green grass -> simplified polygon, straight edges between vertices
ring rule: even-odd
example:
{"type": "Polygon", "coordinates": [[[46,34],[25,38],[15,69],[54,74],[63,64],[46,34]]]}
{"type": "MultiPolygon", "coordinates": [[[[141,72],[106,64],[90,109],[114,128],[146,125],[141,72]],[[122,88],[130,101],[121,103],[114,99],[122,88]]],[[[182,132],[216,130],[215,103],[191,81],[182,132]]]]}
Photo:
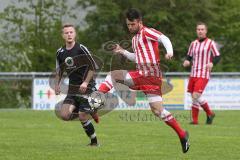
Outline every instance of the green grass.
{"type": "Polygon", "coordinates": [[[64,122],[56,118],[53,112],[49,111],[15,110],[0,110],[0,159],[3,160],[109,160],[151,160],[159,159],[166,160],[209,160],[227,160],[240,160],[240,111],[216,111],[216,118],[214,124],[210,126],[204,124],[205,120],[205,116],[203,111],[200,116],[200,125],[194,126],[188,124],[189,111],[173,111],[178,118],[184,128],[190,132],[191,148],[187,154],[182,153],[179,141],[173,130],[160,121],[150,116],[152,114],[148,111],[114,111],[102,117],[100,124],[95,125],[98,137],[102,147],[95,148],[87,147],[89,141],[80,125],[79,121],[64,122]]]}

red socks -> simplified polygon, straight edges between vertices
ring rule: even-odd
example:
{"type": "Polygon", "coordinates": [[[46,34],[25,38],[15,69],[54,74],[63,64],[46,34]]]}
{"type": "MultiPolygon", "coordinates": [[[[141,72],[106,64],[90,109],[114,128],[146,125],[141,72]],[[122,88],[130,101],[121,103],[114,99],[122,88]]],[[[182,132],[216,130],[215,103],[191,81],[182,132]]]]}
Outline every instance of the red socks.
{"type": "Polygon", "coordinates": [[[211,116],[213,114],[212,111],[211,111],[209,106],[207,102],[203,104],[201,104],[201,106],[205,112],[206,112],[207,116],[211,116]]]}
{"type": "Polygon", "coordinates": [[[165,121],[165,123],[175,130],[175,131],[178,135],[180,139],[183,138],[184,138],[185,134],[185,132],[180,126],[176,120],[177,119],[173,118],[167,121],[165,121]]]}
{"type": "Polygon", "coordinates": [[[106,80],[105,82],[101,83],[99,88],[98,91],[105,93],[106,93],[111,90],[112,86],[113,85],[109,84],[106,80]]]}
{"type": "Polygon", "coordinates": [[[194,124],[198,124],[198,121],[199,109],[198,107],[192,106],[192,121],[194,124]]]}

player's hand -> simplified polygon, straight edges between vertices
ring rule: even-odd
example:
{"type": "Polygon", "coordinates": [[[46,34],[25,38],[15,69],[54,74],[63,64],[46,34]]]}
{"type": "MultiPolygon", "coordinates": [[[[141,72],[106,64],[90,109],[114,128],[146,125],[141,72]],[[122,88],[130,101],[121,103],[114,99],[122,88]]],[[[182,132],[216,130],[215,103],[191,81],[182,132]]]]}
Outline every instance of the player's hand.
{"type": "Polygon", "coordinates": [[[183,66],[186,67],[190,66],[190,61],[186,60],[183,62],[183,66]]]}
{"type": "Polygon", "coordinates": [[[58,95],[59,95],[61,91],[60,90],[60,86],[59,85],[55,85],[55,94],[58,95]]]}
{"type": "Polygon", "coordinates": [[[213,62],[212,64],[211,62],[207,64],[206,67],[208,69],[211,71],[213,67],[213,62]]]}
{"type": "Polygon", "coordinates": [[[88,83],[87,82],[83,82],[80,86],[79,90],[81,94],[82,93],[85,93],[87,89],[88,83]]]}
{"type": "Polygon", "coordinates": [[[118,44],[116,44],[115,48],[113,50],[114,53],[119,54],[123,54],[125,50],[118,44]]]}
{"type": "Polygon", "coordinates": [[[172,59],[173,55],[173,53],[168,53],[165,55],[165,59],[170,60],[172,59]]]}

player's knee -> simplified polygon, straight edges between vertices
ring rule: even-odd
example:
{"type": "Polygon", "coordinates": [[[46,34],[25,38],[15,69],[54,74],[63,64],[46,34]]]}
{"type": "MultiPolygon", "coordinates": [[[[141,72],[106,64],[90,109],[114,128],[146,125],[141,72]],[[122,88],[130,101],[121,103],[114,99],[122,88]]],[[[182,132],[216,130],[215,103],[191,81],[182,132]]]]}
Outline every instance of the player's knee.
{"type": "Polygon", "coordinates": [[[163,108],[159,108],[155,110],[153,110],[154,115],[160,118],[165,121],[166,121],[173,118],[173,117],[170,112],[163,108]]]}
{"type": "Polygon", "coordinates": [[[161,116],[162,108],[160,107],[151,106],[151,110],[154,115],[158,117],[160,117],[161,116]]]}
{"type": "Polygon", "coordinates": [[[153,113],[156,117],[160,117],[161,115],[161,111],[157,110],[152,110],[153,113]]]}
{"type": "Polygon", "coordinates": [[[199,93],[194,93],[193,92],[192,97],[193,102],[198,102],[199,97],[200,99],[201,94],[199,93]]]}
{"type": "Polygon", "coordinates": [[[201,95],[198,99],[199,104],[202,105],[205,103],[206,103],[206,101],[201,95]]]}
{"type": "Polygon", "coordinates": [[[82,123],[83,122],[89,119],[89,118],[88,114],[83,112],[79,112],[79,119],[82,123]]]}
{"type": "Polygon", "coordinates": [[[156,100],[158,101],[153,101],[154,99],[149,99],[150,103],[149,104],[151,108],[151,110],[155,116],[160,117],[163,109],[162,103],[163,102],[159,100],[159,102],[156,98],[155,100],[156,100]]]}
{"type": "Polygon", "coordinates": [[[60,115],[62,120],[66,121],[70,121],[71,119],[71,113],[61,112],[61,114],[60,115]]]}
{"type": "Polygon", "coordinates": [[[60,116],[62,120],[67,121],[71,120],[72,114],[73,113],[69,110],[69,106],[64,104],[61,108],[60,111],[60,116]]]}
{"type": "Polygon", "coordinates": [[[111,71],[111,77],[117,81],[117,82],[122,81],[124,80],[123,71],[121,70],[114,70],[116,71],[111,71]]]}

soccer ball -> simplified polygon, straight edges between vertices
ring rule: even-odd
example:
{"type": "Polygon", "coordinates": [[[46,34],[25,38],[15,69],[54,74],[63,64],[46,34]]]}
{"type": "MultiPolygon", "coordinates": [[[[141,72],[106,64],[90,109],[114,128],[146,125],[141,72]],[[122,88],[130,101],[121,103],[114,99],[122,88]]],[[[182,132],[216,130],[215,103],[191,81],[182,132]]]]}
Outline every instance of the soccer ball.
{"type": "Polygon", "coordinates": [[[94,110],[102,108],[104,106],[106,99],[105,100],[105,95],[103,93],[96,91],[92,93],[91,93],[89,97],[88,98],[88,102],[92,110],[94,110]]]}

